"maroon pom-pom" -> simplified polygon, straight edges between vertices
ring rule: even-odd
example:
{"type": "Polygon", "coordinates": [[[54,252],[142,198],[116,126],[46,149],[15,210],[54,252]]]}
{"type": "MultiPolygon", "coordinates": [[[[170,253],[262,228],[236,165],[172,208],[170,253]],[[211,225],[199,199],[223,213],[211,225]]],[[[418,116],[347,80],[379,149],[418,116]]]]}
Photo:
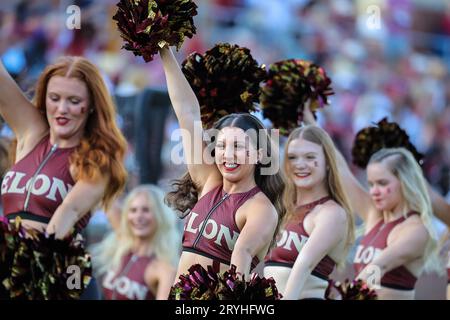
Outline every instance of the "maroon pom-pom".
{"type": "Polygon", "coordinates": [[[118,11],[113,17],[117,24],[121,36],[125,42],[123,48],[132,52],[137,56],[141,55],[146,62],[153,60],[153,56],[158,53],[161,48],[165,46],[176,46],[178,50],[186,37],[191,38],[196,33],[196,29],[194,25],[193,18],[197,13],[197,5],[191,0],[120,0],[117,5],[118,11]]]}

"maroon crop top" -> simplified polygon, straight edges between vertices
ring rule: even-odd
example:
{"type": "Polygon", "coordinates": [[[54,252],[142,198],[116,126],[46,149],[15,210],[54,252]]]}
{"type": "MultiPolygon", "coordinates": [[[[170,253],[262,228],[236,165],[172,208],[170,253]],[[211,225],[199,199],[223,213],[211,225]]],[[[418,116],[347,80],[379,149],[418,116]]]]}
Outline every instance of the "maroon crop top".
{"type": "Polygon", "coordinates": [[[155,300],[155,296],[148,287],[145,281],[145,271],[148,265],[154,260],[153,256],[148,257],[146,256],[139,256],[129,253],[124,256],[119,272],[108,271],[102,282],[102,289],[105,300],[155,300]]]}
{"type": "MultiPolygon", "coordinates": [[[[358,246],[354,260],[354,267],[357,275],[380,254],[387,246],[387,240],[390,233],[394,227],[406,220],[404,216],[385,224],[383,218],[363,237],[358,246]]],[[[380,284],[385,287],[400,290],[413,290],[417,279],[405,266],[400,266],[384,274],[381,280],[380,284]]],[[[407,217],[419,213],[413,212],[409,212],[407,217]]]]}
{"type": "MultiPolygon", "coordinates": [[[[14,165],[4,176],[1,186],[1,192],[4,215],[9,219],[13,219],[17,216],[21,216],[24,219],[34,220],[39,222],[48,223],[56,210],[75,183],[70,173],[69,157],[75,148],[59,148],[55,145],[51,146],[49,134],[34,147],[32,151],[14,165]]],[[[77,228],[84,228],[87,224],[90,218],[90,213],[88,213],[77,224],[77,228]]]]}
{"type": "MultiPolygon", "coordinates": [[[[238,209],[250,198],[261,191],[257,186],[246,192],[240,193],[227,194],[222,188],[222,186],[218,186],[200,198],[187,217],[184,225],[183,244],[183,251],[189,251],[213,259],[214,263],[213,266],[217,269],[217,261],[230,266],[232,252],[240,232],[235,220],[235,216],[238,209]]],[[[259,259],[255,256],[252,261],[252,269],[258,264],[259,259]]]]}
{"type": "MultiPolygon", "coordinates": [[[[332,198],[328,196],[302,206],[298,208],[299,214],[289,221],[284,228],[281,234],[277,239],[277,244],[265,258],[265,266],[282,266],[292,268],[301,250],[309,238],[309,235],[304,228],[304,220],[308,214],[312,211],[315,206],[322,204],[331,199],[332,198]],[[306,211],[303,215],[299,212],[306,210],[306,211]]],[[[318,264],[310,274],[325,280],[328,280],[336,265],[335,261],[327,255],[318,263],[318,264]]]]}

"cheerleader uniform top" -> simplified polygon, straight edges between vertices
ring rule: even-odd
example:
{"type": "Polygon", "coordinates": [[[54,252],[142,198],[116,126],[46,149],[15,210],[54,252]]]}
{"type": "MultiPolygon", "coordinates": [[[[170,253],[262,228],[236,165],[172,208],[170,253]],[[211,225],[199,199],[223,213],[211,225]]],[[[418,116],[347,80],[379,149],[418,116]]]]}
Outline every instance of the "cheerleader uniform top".
{"type": "MultiPolygon", "coordinates": [[[[304,227],[304,220],[306,217],[317,205],[322,204],[331,199],[332,198],[328,196],[302,206],[298,209],[307,210],[303,215],[299,214],[289,221],[283,229],[281,236],[278,237],[276,247],[272,249],[265,259],[265,266],[282,266],[292,268],[301,250],[309,238],[309,236],[304,227]]],[[[330,275],[336,266],[336,262],[330,257],[327,254],[317,265],[311,273],[313,275],[324,280],[328,280],[330,275]]]]}
{"type": "MultiPolygon", "coordinates": [[[[1,186],[1,194],[4,214],[10,221],[17,216],[26,219],[44,223],[48,223],[53,214],[71,189],[75,183],[70,173],[69,157],[76,147],[66,148],[58,148],[57,145],[51,145],[49,135],[47,135],[23,158],[12,166],[12,167],[4,176],[1,186]]],[[[84,228],[87,224],[90,218],[90,213],[87,213],[77,224],[78,229],[84,228]]]]}
{"type": "MultiPolygon", "coordinates": [[[[229,194],[224,191],[220,185],[200,198],[185,220],[184,230],[182,243],[184,251],[192,252],[209,258],[213,260],[213,269],[219,271],[219,262],[230,266],[232,252],[240,232],[235,220],[235,216],[238,209],[249,199],[261,191],[257,186],[246,192],[229,194]]],[[[258,264],[259,259],[255,256],[252,260],[252,269],[258,264]]]]}
{"type": "MultiPolygon", "coordinates": [[[[382,218],[362,239],[358,246],[354,260],[354,268],[357,275],[380,254],[387,246],[387,240],[389,235],[393,228],[404,221],[410,216],[419,213],[413,212],[409,212],[406,217],[401,217],[385,224],[382,218]]],[[[386,273],[382,278],[380,284],[385,287],[400,290],[413,290],[417,279],[405,266],[400,266],[386,273]]]]}
{"type": "Polygon", "coordinates": [[[102,289],[105,300],[154,300],[156,299],[155,295],[151,292],[146,283],[144,277],[147,266],[154,260],[154,256],[138,256],[128,252],[124,257],[120,268],[118,272],[108,271],[102,282],[102,289]]]}

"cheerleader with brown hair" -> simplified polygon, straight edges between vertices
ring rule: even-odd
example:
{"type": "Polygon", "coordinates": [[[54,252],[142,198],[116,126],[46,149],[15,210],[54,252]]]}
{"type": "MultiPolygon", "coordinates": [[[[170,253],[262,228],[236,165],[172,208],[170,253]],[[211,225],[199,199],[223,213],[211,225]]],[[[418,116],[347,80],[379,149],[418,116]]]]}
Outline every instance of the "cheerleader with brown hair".
{"type": "Polygon", "coordinates": [[[227,270],[231,264],[237,265],[237,271],[248,276],[250,272],[266,254],[269,247],[274,238],[279,221],[284,213],[281,203],[282,183],[279,173],[264,175],[261,169],[278,160],[278,156],[264,127],[257,118],[249,114],[231,114],[218,120],[214,126],[218,134],[215,138],[214,144],[209,146],[214,152],[214,161],[208,162],[203,156],[208,145],[202,139],[203,135],[195,132],[203,132],[199,103],[196,96],[169,48],[163,48],[161,52],[170,98],[183,133],[183,146],[192,183],[179,185],[181,193],[175,193],[172,199],[175,204],[185,201],[187,193],[192,197],[187,207],[190,211],[185,223],[183,241],[183,250],[179,264],[177,276],[187,272],[190,266],[198,263],[205,267],[211,264],[217,272],[227,270]],[[199,152],[195,159],[197,146],[201,146],[199,152]],[[250,130],[257,135],[249,134],[250,130]]]}

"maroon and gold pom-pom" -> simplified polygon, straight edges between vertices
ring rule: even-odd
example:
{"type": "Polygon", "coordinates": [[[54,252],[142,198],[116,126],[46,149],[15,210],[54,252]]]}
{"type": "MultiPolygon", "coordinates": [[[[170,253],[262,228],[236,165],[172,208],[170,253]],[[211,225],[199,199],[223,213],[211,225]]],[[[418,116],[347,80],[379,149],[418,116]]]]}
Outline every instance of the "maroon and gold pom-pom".
{"type": "Polygon", "coordinates": [[[146,62],[153,60],[153,56],[158,53],[161,48],[165,46],[176,46],[178,50],[184,41],[185,37],[191,38],[196,33],[196,29],[194,25],[193,18],[197,13],[197,5],[191,0],[120,0],[117,5],[118,11],[113,17],[117,24],[121,36],[125,42],[123,48],[132,52],[137,56],[141,55],[146,62]]]}
{"type": "Polygon", "coordinates": [[[201,265],[197,264],[190,267],[187,274],[181,275],[178,282],[171,288],[169,299],[174,300],[279,300],[282,296],[278,292],[272,277],[268,279],[253,275],[249,281],[245,281],[245,278],[236,272],[236,266],[232,265],[231,268],[223,273],[215,273],[210,265],[206,270],[201,265]]]}
{"type": "Polygon", "coordinates": [[[186,60],[182,63],[182,70],[196,95],[200,105],[202,121],[205,128],[209,128],[219,119],[224,116],[232,113],[249,112],[256,110],[255,105],[259,100],[260,90],[260,84],[265,78],[266,72],[263,66],[259,66],[258,62],[253,58],[248,48],[238,46],[225,43],[215,45],[215,46],[202,55],[195,52],[189,55],[186,60]]]}
{"type": "Polygon", "coordinates": [[[10,299],[12,295],[9,290],[7,290],[4,284],[8,278],[13,277],[18,273],[21,273],[20,270],[28,267],[28,263],[27,259],[23,260],[16,258],[20,247],[20,242],[23,236],[20,232],[18,225],[9,224],[8,220],[4,216],[0,220],[0,300],[5,300],[10,299]],[[25,263],[25,267],[20,265],[20,262],[25,263]],[[12,268],[14,260],[16,267],[12,268]],[[17,250],[12,250],[12,248],[17,248],[17,250]]]}
{"type": "Polygon", "coordinates": [[[410,151],[420,165],[423,163],[423,154],[420,153],[410,141],[409,137],[405,131],[395,122],[389,122],[386,117],[384,118],[374,126],[367,127],[360,130],[356,135],[352,149],[352,155],[353,163],[361,168],[366,168],[371,156],[379,150],[383,148],[389,148],[404,147],[410,151]]]}
{"type": "Polygon", "coordinates": [[[326,291],[325,296],[327,300],[377,300],[378,296],[376,292],[372,289],[362,280],[355,280],[351,281],[347,279],[343,283],[337,282],[330,280],[329,285],[326,291]]]}
{"type": "Polygon", "coordinates": [[[21,226],[20,218],[16,218],[16,222],[10,223],[5,220],[0,221],[0,298],[18,300],[68,300],[79,299],[91,278],[92,270],[90,256],[86,253],[82,239],[73,235],[61,240],[55,239],[54,235],[49,235],[33,230],[26,230],[21,226]]]}
{"type": "Polygon", "coordinates": [[[280,129],[280,134],[287,135],[294,129],[299,126],[303,118],[303,111],[308,99],[310,102],[310,108],[314,115],[319,108],[321,108],[328,103],[328,97],[334,93],[331,88],[331,80],[327,75],[324,69],[317,65],[309,61],[298,59],[290,59],[274,63],[269,66],[268,79],[262,87],[262,91],[260,101],[264,117],[268,118],[272,122],[274,127],[280,129]]]}

